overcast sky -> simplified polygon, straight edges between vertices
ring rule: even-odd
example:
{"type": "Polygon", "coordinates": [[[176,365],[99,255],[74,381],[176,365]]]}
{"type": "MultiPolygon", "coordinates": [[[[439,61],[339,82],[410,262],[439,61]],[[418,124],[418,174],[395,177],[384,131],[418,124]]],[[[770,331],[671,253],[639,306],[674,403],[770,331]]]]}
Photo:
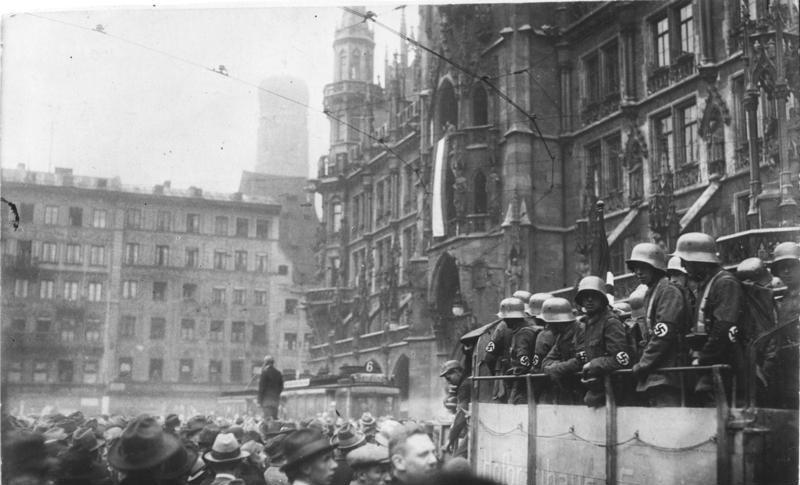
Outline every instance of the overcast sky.
{"type": "MultiPolygon", "coordinates": [[[[267,7],[251,4],[236,7],[192,8],[184,6],[117,8],[106,7],[71,11],[43,10],[4,16],[0,126],[0,162],[4,168],[22,164],[37,171],[69,166],[78,174],[108,177],[120,176],[124,183],[149,186],[170,179],[175,187],[199,186],[211,191],[237,191],[241,171],[255,168],[259,109],[257,85],[266,77],[280,73],[305,78],[310,90],[310,106],[322,110],[322,87],[333,80],[332,40],[343,11],[335,7],[267,7]],[[231,77],[224,77],[209,70],[223,64],[231,77]],[[99,24],[108,35],[93,31],[99,24]]],[[[309,114],[309,162],[315,167],[317,158],[328,151],[328,121],[317,111],[309,114]]],[[[399,38],[376,26],[376,75],[383,77],[383,56],[387,45],[390,54],[399,48],[399,38]]],[[[389,3],[369,7],[382,21],[397,28],[401,14],[389,3]]],[[[417,6],[407,7],[408,26],[417,26],[417,6]]]]}

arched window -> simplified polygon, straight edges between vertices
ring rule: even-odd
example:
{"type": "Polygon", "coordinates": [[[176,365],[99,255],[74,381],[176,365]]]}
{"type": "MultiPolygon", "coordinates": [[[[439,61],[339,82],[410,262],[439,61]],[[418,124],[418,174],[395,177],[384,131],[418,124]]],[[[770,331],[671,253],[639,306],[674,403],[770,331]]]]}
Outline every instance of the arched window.
{"type": "Polygon", "coordinates": [[[487,213],[487,201],[486,178],[482,171],[478,171],[474,178],[473,190],[474,196],[474,214],[483,214],[487,213]]]}
{"type": "Polygon", "coordinates": [[[480,126],[488,124],[488,102],[486,90],[480,85],[476,85],[472,92],[472,122],[473,126],[480,126]]]}
{"type": "Polygon", "coordinates": [[[331,226],[333,232],[337,232],[341,230],[342,226],[343,208],[341,202],[336,201],[331,205],[332,211],[332,222],[331,226]]]}
{"type": "Polygon", "coordinates": [[[338,65],[337,73],[340,80],[344,80],[348,79],[347,60],[347,54],[345,50],[341,50],[339,54],[338,65]]]}
{"type": "Polygon", "coordinates": [[[444,81],[440,87],[437,94],[436,111],[434,131],[436,138],[440,138],[445,132],[446,127],[449,125],[458,126],[458,109],[457,100],[453,86],[449,81],[444,81]]]}
{"type": "Polygon", "coordinates": [[[351,74],[350,79],[356,80],[360,80],[361,76],[361,55],[360,50],[356,49],[352,51],[352,55],[351,57],[352,61],[350,65],[351,70],[351,74]]]}

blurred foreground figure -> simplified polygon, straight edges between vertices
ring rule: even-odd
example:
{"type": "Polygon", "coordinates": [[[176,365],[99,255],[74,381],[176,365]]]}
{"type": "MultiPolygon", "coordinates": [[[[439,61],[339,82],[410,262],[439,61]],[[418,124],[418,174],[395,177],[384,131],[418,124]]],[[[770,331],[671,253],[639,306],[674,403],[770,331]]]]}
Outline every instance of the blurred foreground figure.
{"type": "Polygon", "coordinates": [[[389,443],[389,453],[392,465],[392,484],[417,484],[431,477],[438,469],[439,463],[434,444],[421,426],[411,423],[393,433],[389,443]]]}

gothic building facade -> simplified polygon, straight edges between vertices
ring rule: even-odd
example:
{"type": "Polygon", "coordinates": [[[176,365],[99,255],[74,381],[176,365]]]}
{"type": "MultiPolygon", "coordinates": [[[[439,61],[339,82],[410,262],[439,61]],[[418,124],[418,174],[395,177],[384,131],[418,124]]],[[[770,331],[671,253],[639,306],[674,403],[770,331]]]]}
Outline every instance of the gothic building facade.
{"type": "MultiPolygon", "coordinates": [[[[436,415],[442,386],[432,369],[458,352],[457,338],[467,330],[493,320],[500,299],[518,289],[559,292],[600,267],[612,271],[619,295],[630,290],[623,259],[635,243],[653,239],[671,250],[679,233],[698,229],[716,236],[795,223],[798,162],[798,60],[797,9],[792,2],[686,0],[663,2],[571,2],[544,4],[419,6],[420,26],[413,38],[436,53],[405,43],[385,73],[383,87],[371,82],[373,37],[365,8],[347,8],[333,44],[337,57],[333,83],[325,88],[325,103],[332,116],[331,151],[322,159],[314,188],[323,198],[324,223],[317,242],[320,267],[326,272],[326,287],[305,294],[313,330],[312,370],[334,372],[372,360],[380,362],[387,377],[400,385],[406,411],[436,415]]],[[[762,230],[745,243],[767,248],[782,236],[762,230]]]]}

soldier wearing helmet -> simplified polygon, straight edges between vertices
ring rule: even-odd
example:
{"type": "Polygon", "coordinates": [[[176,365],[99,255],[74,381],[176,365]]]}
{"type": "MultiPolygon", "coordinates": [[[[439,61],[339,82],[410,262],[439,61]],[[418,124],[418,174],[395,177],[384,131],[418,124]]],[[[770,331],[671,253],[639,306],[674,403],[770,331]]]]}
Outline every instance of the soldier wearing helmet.
{"type": "Polygon", "coordinates": [[[575,318],[571,303],[565,298],[552,297],[545,301],[542,307],[541,317],[554,337],[553,343],[547,354],[543,359],[542,370],[552,378],[552,387],[546,390],[542,395],[541,402],[549,402],[557,404],[575,404],[580,402],[583,392],[580,382],[575,373],[580,370],[581,361],[577,354],[577,343],[582,337],[582,326],[575,318]]]}
{"type": "Polygon", "coordinates": [[[651,406],[680,406],[680,376],[670,373],[657,373],[659,368],[685,365],[682,337],[688,329],[690,316],[686,300],[682,291],[666,277],[667,266],[665,254],[661,247],[652,243],[639,243],[633,249],[630,257],[626,262],[628,267],[647,288],[643,303],[645,310],[642,336],[644,340],[640,359],[633,367],[633,372],[637,379],[637,392],[644,393],[651,406]]]}
{"type": "MultiPolygon", "coordinates": [[[[526,315],[524,311],[525,305],[522,300],[513,297],[505,299],[501,302],[500,309],[498,316],[504,320],[507,341],[508,343],[500,359],[503,364],[507,364],[504,374],[517,375],[523,375],[529,373],[538,329],[528,324],[525,319],[526,315]]],[[[508,397],[508,402],[514,404],[522,404],[527,402],[527,395],[526,384],[524,380],[520,379],[511,381],[508,397]]],[[[493,352],[497,353],[497,348],[489,349],[497,340],[493,338],[486,347],[487,355],[493,352]]],[[[503,330],[501,322],[496,331],[503,330]]]]}
{"type": "Polygon", "coordinates": [[[513,297],[521,300],[524,304],[524,311],[526,315],[530,315],[531,311],[530,312],[529,302],[532,295],[531,293],[525,290],[516,290],[512,295],[513,297]]]}
{"type": "Polygon", "coordinates": [[[575,302],[585,310],[583,339],[578,346],[577,360],[588,385],[588,389],[583,402],[592,407],[603,406],[605,396],[598,378],[605,374],[621,368],[628,367],[632,364],[630,350],[627,341],[625,327],[612,311],[605,291],[606,285],[602,279],[596,276],[586,276],[579,282],[575,302]]]}
{"type": "MultiPolygon", "coordinates": [[[[740,374],[743,369],[743,351],[737,323],[740,313],[743,294],[739,281],[729,272],[722,268],[717,254],[715,240],[707,234],[694,232],[681,235],[677,241],[674,256],[680,257],[690,278],[698,283],[698,303],[695,333],[707,333],[707,338],[691,364],[696,365],[730,364],[735,372],[740,374]]],[[[695,390],[705,405],[713,402],[712,381],[709,374],[703,374],[698,380],[695,390]]]]}
{"type": "Polygon", "coordinates": [[[536,339],[533,356],[531,362],[531,372],[534,373],[540,372],[543,360],[546,356],[551,348],[555,339],[555,335],[547,323],[542,319],[541,314],[542,308],[545,301],[553,297],[553,295],[546,293],[535,293],[530,297],[529,304],[529,314],[534,320],[537,325],[544,328],[538,334],[536,339]]]}
{"type": "MultiPolygon", "coordinates": [[[[517,298],[511,297],[501,301],[499,311],[497,315],[501,320],[495,328],[485,348],[484,362],[494,375],[505,375],[511,366],[507,356],[513,332],[509,325],[509,319],[515,322],[524,322],[524,303],[517,298]]],[[[494,384],[493,399],[503,403],[507,401],[508,397],[507,387],[504,381],[498,379],[494,384]]]]}
{"type": "Polygon", "coordinates": [[[787,325],[776,334],[764,363],[764,372],[770,388],[770,397],[777,407],[797,410],[798,404],[799,383],[800,356],[798,348],[800,341],[800,330],[797,323],[800,318],[800,246],[793,242],[785,242],[776,246],[771,265],[772,274],[780,278],[787,288],[786,293],[778,303],[777,314],[778,326],[787,325]]]}

